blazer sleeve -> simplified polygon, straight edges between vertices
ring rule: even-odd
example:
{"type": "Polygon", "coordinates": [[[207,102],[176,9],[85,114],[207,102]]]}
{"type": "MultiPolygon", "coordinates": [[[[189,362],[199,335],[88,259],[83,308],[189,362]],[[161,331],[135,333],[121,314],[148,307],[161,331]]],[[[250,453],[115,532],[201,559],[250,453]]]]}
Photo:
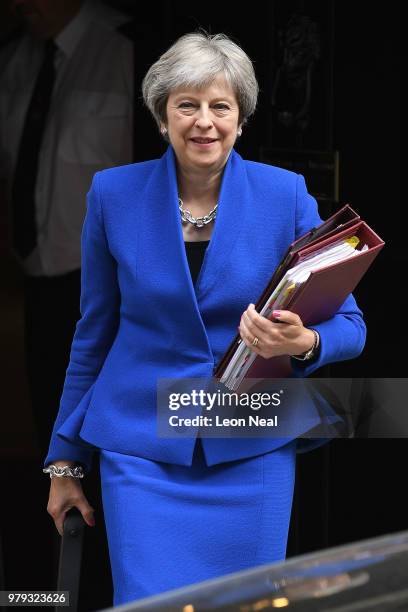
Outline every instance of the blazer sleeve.
{"type": "Polygon", "coordinates": [[[81,236],[81,288],[80,307],[81,317],[77,324],[71,348],[69,364],[67,370],[58,413],[53,429],[48,453],[43,467],[56,460],[72,460],[82,463],[87,472],[91,469],[94,450],[91,445],[87,448],[72,444],[58,436],[56,432],[71,414],[96,380],[116,335],[119,321],[120,295],[117,279],[116,262],[109,250],[104,227],[100,186],[100,171],[94,176],[90,190],[87,195],[87,208],[81,236]]]}
{"type": "MultiPolygon", "coordinates": [[[[320,334],[320,350],[318,356],[310,363],[291,359],[294,375],[300,377],[308,376],[317,369],[327,364],[355,358],[360,355],[364,347],[366,339],[366,328],[363,318],[363,313],[358,307],[352,294],[349,295],[333,317],[321,323],[311,326],[320,334]]],[[[319,225],[323,222],[318,213],[317,202],[307,191],[303,176],[298,174],[296,196],[296,239],[314,227],[319,225]]]]}

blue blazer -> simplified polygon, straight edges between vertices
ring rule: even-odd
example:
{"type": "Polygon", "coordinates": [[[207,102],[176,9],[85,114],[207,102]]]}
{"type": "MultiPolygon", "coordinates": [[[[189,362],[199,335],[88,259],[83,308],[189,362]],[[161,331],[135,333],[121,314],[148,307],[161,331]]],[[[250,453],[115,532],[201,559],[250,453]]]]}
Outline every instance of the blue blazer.
{"type": "MultiPolygon", "coordinates": [[[[315,200],[308,194],[302,176],[276,167],[245,160],[232,149],[223,175],[216,221],[195,288],[189,271],[179,214],[175,156],[170,146],[161,159],[112,168],[96,173],[87,200],[87,211],[82,234],[82,288],[80,305],[82,317],[77,324],[60,405],[44,466],[56,460],[76,460],[90,470],[95,447],[181,465],[191,465],[195,438],[167,439],[156,436],[156,378],[211,378],[215,366],[236,334],[242,313],[251,302],[255,302],[292,241],[321,222],[315,200]]],[[[334,317],[315,326],[322,340],[319,359],[307,367],[292,359],[295,376],[306,376],[325,364],[357,357],[365,345],[366,330],[361,313],[351,293],[334,317]]],[[[231,439],[202,438],[207,465],[267,453],[287,442],[289,438],[231,439]]]]}

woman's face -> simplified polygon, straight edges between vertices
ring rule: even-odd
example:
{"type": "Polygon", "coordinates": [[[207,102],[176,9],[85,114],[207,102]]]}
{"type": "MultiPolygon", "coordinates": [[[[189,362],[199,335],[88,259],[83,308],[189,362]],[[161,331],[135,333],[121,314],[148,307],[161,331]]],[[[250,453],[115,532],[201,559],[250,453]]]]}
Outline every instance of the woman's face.
{"type": "Polygon", "coordinates": [[[237,137],[239,110],[238,103],[233,91],[224,79],[220,78],[204,89],[187,89],[181,88],[173,91],[169,96],[167,103],[167,129],[170,142],[174,149],[178,162],[185,171],[194,170],[219,170],[224,166],[237,137]]]}

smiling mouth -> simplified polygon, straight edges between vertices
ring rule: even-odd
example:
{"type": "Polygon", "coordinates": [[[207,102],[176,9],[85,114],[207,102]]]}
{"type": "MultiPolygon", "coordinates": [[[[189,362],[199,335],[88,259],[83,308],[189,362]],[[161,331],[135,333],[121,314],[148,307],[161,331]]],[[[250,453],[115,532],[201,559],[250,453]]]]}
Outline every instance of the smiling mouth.
{"type": "Polygon", "coordinates": [[[212,143],[217,141],[217,139],[203,138],[192,138],[191,141],[196,143],[199,144],[212,144],[212,143]]]}

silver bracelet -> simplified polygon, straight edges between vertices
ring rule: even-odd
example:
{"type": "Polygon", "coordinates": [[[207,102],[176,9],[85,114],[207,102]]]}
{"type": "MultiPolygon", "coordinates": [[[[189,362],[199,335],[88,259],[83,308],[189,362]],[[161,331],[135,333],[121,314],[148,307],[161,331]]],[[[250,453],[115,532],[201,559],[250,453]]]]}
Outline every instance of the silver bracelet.
{"type": "Polygon", "coordinates": [[[315,340],[313,346],[307,351],[304,354],[300,355],[291,355],[291,357],[297,360],[302,361],[307,361],[311,359],[315,354],[319,346],[320,342],[320,336],[318,332],[316,330],[312,329],[312,330],[315,336],[315,340]]]}
{"type": "Polygon", "coordinates": [[[59,467],[53,464],[52,464],[43,469],[43,473],[49,473],[51,479],[54,477],[60,477],[69,476],[75,478],[84,478],[83,467],[79,466],[72,467],[68,466],[59,467]]]}

